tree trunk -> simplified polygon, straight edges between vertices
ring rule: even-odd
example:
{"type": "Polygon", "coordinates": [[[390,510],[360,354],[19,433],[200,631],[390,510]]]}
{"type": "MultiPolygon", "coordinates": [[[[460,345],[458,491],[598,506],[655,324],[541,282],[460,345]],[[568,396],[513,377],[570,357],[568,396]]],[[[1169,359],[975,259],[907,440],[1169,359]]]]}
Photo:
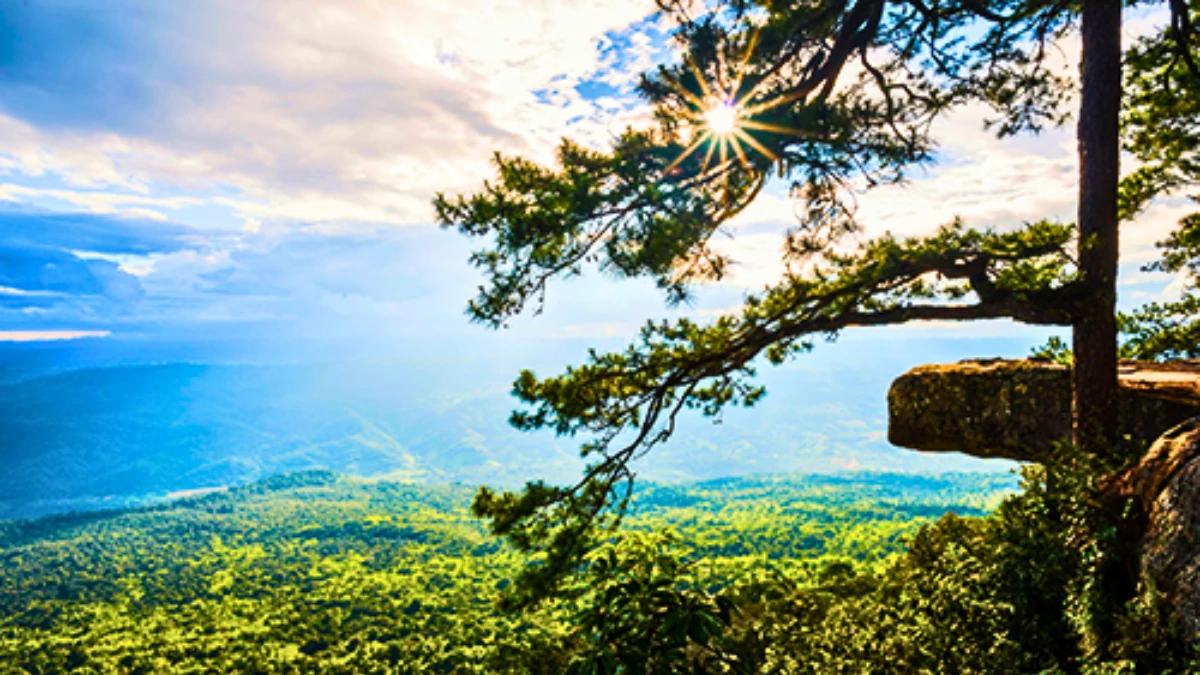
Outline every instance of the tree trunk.
{"type": "MultiPolygon", "coordinates": [[[[1078,130],[1080,181],[1078,213],[1080,269],[1085,292],[1073,329],[1073,432],[1075,444],[1085,453],[1113,461],[1119,452],[1117,353],[1115,310],[1118,251],[1117,193],[1119,177],[1119,114],[1121,99],[1121,0],[1082,0],[1082,26],[1081,105],[1078,130]]],[[[1102,590],[1093,611],[1097,656],[1106,656],[1116,631],[1115,615],[1132,596],[1134,578],[1114,555],[1102,556],[1095,581],[1102,590]]]]}
{"type": "Polygon", "coordinates": [[[1075,444],[1086,452],[1112,458],[1118,444],[1116,293],[1118,250],[1117,192],[1119,177],[1119,113],[1121,101],[1121,0],[1082,0],[1082,25],[1081,104],[1077,135],[1080,164],[1078,223],[1080,238],[1080,269],[1086,292],[1073,328],[1074,375],[1073,426],[1075,444]]]}

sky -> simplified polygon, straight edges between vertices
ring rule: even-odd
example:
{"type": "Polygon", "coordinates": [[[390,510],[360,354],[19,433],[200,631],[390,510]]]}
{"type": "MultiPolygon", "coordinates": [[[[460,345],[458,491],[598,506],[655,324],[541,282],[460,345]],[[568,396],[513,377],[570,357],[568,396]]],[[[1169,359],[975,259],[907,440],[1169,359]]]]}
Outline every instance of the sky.
{"type": "MultiPolygon", "coordinates": [[[[462,311],[480,280],[465,261],[473,243],[433,225],[432,196],[469,192],[490,176],[492,152],[519,153],[545,162],[564,135],[601,149],[626,125],[645,124],[647,112],[632,90],[640,72],[671,57],[670,27],[647,0],[345,0],[335,3],[306,0],[194,0],[9,0],[0,4],[0,342],[60,339],[241,340],[468,340],[479,349],[497,349],[484,328],[469,324],[462,311]]],[[[1071,127],[999,142],[983,129],[984,111],[966,108],[938,123],[939,163],[906,184],[860,195],[864,234],[922,234],[959,215],[973,226],[1009,227],[1040,218],[1072,219],[1076,164],[1071,127]]],[[[739,218],[719,245],[738,262],[729,281],[702,289],[694,306],[668,311],[650,283],[589,276],[552,288],[544,315],[516,320],[505,339],[620,340],[649,318],[682,313],[705,317],[735,308],[744,296],[779,277],[780,233],[795,221],[794,206],[776,184],[739,218]]],[[[1185,206],[1166,201],[1123,231],[1121,303],[1126,307],[1168,297],[1179,288],[1172,277],[1137,272],[1185,206]]],[[[922,326],[880,330],[879,335],[1012,335],[1032,340],[1045,334],[999,321],[970,326],[922,326]]],[[[1162,18],[1137,14],[1126,26],[1128,39],[1162,18]]],[[[1074,45],[1064,44],[1064,68],[1073,67],[1074,45]]]]}

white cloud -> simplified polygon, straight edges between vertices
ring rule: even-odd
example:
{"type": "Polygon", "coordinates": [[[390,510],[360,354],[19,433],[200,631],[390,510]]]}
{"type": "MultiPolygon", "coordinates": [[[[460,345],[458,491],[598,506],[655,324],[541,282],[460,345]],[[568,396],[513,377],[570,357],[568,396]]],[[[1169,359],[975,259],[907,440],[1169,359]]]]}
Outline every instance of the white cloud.
{"type": "MultiPolygon", "coordinates": [[[[35,176],[54,175],[72,187],[108,187],[145,194],[161,185],[195,191],[233,185],[242,194],[224,201],[246,216],[260,219],[369,221],[405,224],[429,222],[434,192],[469,190],[490,174],[489,157],[495,148],[545,158],[566,133],[605,143],[614,111],[583,99],[572,87],[611,65],[599,49],[606,33],[624,29],[653,11],[651,0],[405,1],[350,0],[333,7],[323,2],[214,0],[182,10],[181,26],[154,26],[157,35],[135,37],[165,50],[156,56],[174,62],[144,69],[151,100],[140,125],[128,132],[65,126],[41,127],[10,117],[0,117],[0,171],[35,176]]],[[[648,41],[634,39],[636,58],[623,60],[619,75],[627,79],[649,65],[648,41]]]]}
{"type": "Polygon", "coordinates": [[[108,331],[97,331],[83,330],[77,331],[54,330],[50,331],[0,331],[0,342],[31,342],[71,340],[89,338],[107,337],[112,334],[108,331]]]}
{"type": "MultiPolygon", "coordinates": [[[[395,274],[366,250],[305,253],[297,270],[272,262],[272,255],[290,255],[289,239],[365,235],[394,256],[396,243],[379,234],[390,226],[429,224],[434,193],[475,190],[493,172],[489,159],[495,149],[549,160],[560,138],[568,135],[599,147],[646,113],[620,92],[589,100],[575,86],[596,78],[627,88],[654,57],[654,40],[638,37],[639,31],[663,31],[657,23],[634,26],[654,11],[653,0],[406,1],[348,0],[335,6],[315,0],[219,0],[166,6],[137,0],[86,0],[59,5],[50,0],[32,11],[67,9],[74,19],[124,22],[95,31],[124,44],[92,46],[87,35],[34,64],[34,89],[45,98],[41,107],[1,106],[0,111],[0,200],[30,207],[183,222],[197,229],[192,247],[164,254],[109,256],[119,270],[137,278],[146,296],[118,321],[247,321],[303,315],[309,308],[323,315],[353,312],[383,320],[404,314],[393,299],[395,274]],[[55,58],[69,71],[103,60],[96,77],[115,77],[95,86],[112,97],[89,97],[55,79],[55,58]]],[[[30,315],[65,322],[72,308],[27,308],[30,315]]],[[[452,274],[467,275],[460,246],[452,274]]],[[[454,302],[466,302],[468,287],[454,302]]]]}
{"type": "Polygon", "coordinates": [[[116,215],[134,218],[164,221],[168,219],[163,211],[172,211],[201,203],[198,198],[178,197],[160,197],[111,191],[50,188],[35,188],[9,183],[0,183],[0,201],[23,202],[48,200],[60,202],[90,213],[116,215]]]}

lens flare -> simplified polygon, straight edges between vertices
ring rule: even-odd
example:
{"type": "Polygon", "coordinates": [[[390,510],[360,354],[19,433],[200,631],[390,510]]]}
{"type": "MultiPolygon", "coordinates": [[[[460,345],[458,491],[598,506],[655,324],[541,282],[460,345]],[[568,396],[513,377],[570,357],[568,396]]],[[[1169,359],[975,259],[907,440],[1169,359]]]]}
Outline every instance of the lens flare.
{"type": "Polygon", "coordinates": [[[749,88],[742,88],[743,78],[757,43],[756,30],[743,55],[733,67],[721,62],[719,68],[733,71],[733,82],[714,81],[693,61],[687,62],[686,67],[695,80],[694,86],[684,86],[682,75],[665,80],[688,110],[688,120],[693,132],[690,142],[663,171],[664,176],[681,177],[679,169],[683,162],[703,148],[703,160],[694,176],[705,177],[712,171],[723,173],[728,182],[728,171],[737,165],[750,170],[759,160],[752,152],[772,163],[780,160],[776,141],[766,141],[765,136],[798,137],[804,132],[763,118],[765,113],[793,103],[801,97],[791,94],[763,97],[763,90],[772,80],[768,78],[749,88]],[[714,159],[718,160],[715,166],[711,164],[714,159]]]}
{"type": "Polygon", "coordinates": [[[714,135],[720,137],[726,137],[732,135],[740,128],[740,114],[736,105],[728,102],[717,102],[704,113],[705,121],[709,131],[714,135]]]}

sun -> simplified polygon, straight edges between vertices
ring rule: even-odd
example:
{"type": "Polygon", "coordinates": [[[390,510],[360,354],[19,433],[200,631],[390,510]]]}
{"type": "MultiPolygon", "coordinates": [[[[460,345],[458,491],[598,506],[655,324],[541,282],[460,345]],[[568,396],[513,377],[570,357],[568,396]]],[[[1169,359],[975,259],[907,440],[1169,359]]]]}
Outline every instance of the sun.
{"type": "Polygon", "coordinates": [[[725,101],[718,101],[707,109],[704,114],[705,123],[709,132],[718,137],[727,137],[736,133],[740,126],[740,111],[736,104],[725,101]]]}
{"type": "MultiPolygon", "coordinates": [[[[687,108],[687,117],[694,132],[690,143],[664,170],[664,175],[674,176],[682,163],[702,148],[706,148],[698,175],[707,175],[711,168],[723,174],[735,164],[751,170],[755,162],[748,151],[753,151],[769,162],[780,161],[777,152],[763,142],[763,135],[794,137],[800,134],[800,130],[761,119],[762,113],[788,104],[797,99],[789,95],[769,97],[754,103],[755,98],[762,98],[761,83],[742,91],[742,77],[739,73],[730,86],[711,86],[705,75],[694,62],[688,62],[700,91],[684,86],[682,80],[675,78],[666,80],[687,108]]],[[[753,47],[752,41],[740,63],[742,67],[749,61],[753,47]]],[[[771,140],[770,145],[777,146],[777,142],[771,140]]]]}

